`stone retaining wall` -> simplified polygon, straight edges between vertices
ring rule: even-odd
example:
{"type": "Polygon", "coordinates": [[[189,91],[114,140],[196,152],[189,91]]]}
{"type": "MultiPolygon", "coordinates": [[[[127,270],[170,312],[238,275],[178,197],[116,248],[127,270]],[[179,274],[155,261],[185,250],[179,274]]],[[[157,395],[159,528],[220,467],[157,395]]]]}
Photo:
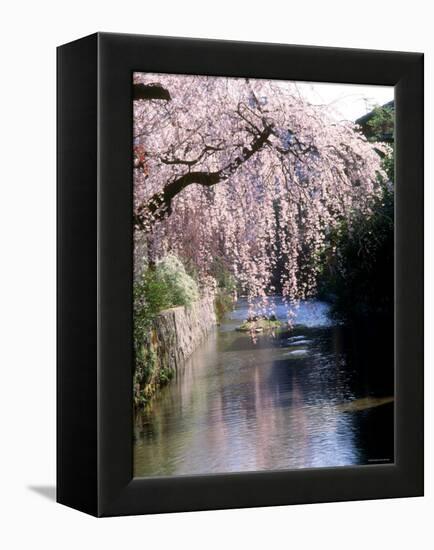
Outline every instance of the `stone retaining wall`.
{"type": "Polygon", "coordinates": [[[190,307],[176,307],[160,312],[154,320],[149,340],[144,345],[145,356],[151,369],[151,375],[146,375],[146,381],[140,376],[135,377],[135,405],[146,403],[160,386],[166,383],[183,365],[186,360],[205,339],[214,328],[217,322],[214,308],[213,297],[201,299],[190,307]]]}
{"type": "Polygon", "coordinates": [[[160,312],[154,322],[152,332],[152,347],[157,356],[159,363],[164,367],[169,367],[177,370],[194,351],[216,325],[216,318],[212,298],[203,298],[189,307],[176,307],[160,312]]]}

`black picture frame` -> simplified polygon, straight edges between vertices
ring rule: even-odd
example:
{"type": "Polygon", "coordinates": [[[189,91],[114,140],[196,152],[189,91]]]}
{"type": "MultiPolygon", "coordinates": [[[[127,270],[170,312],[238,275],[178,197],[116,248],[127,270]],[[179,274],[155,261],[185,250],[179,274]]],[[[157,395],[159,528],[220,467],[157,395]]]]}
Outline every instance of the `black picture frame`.
{"type": "Polygon", "coordinates": [[[58,343],[57,396],[57,502],[97,516],[139,514],[415,496],[423,495],[423,54],[394,52],[98,33],[58,48],[58,343]],[[281,471],[172,477],[133,478],[132,471],[132,145],[132,75],[133,71],[252,77],[274,79],[395,86],[396,118],[396,304],[395,337],[396,384],[395,411],[396,456],[394,464],[281,471]]]}

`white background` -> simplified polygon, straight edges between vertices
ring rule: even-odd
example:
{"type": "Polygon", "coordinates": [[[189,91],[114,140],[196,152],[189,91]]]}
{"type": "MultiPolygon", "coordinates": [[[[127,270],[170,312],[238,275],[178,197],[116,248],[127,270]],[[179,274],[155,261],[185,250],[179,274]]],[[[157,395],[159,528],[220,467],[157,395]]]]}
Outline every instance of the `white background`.
{"type": "MultiPolygon", "coordinates": [[[[96,31],[110,31],[350,47],[422,51],[426,53],[426,122],[427,182],[432,181],[432,88],[433,30],[428,1],[300,1],[179,1],[75,0],[54,2],[24,1],[3,3],[1,13],[1,89],[0,116],[1,141],[0,262],[1,362],[0,405],[1,432],[0,539],[3,548],[89,548],[99,544],[102,548],[219,549],[265,548],[378,549],[389,547],[428,548],[433,542],[432,402],[427,404],[427,477],[425,498],[314,505],[97,520],[56,504],[41,493],[52,495],[55,476],[55,46],[96,31]]],[[[426,354],[428,398],[432,399],[433,325],[433,188],[426,186],[427,232],[426,278],[431,284],[427,285],[427,345],[426,354]]]]}

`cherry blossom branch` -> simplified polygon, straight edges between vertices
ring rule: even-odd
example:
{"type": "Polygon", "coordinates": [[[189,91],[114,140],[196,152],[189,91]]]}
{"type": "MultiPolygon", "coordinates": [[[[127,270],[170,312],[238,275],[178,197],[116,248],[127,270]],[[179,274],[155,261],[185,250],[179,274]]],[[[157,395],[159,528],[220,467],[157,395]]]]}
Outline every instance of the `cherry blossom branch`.
{"type": "Polygon", "coordinates": [[[370,217],[373,201],[381,197],[380,178],[386,177],[382,169],[379,145],[367,142],[354,124],[333,120],[326,108],[308,104],[295,90],[293,83],[251,79],[140,73],[134,73],[135,98],[133,102],[134,120],[134,213],[136,246],[135,263],[144,267],[168,254],[175,254],[194,270],[204,292],[215,288],[216,269],[213,259],[223,262],[240,291],[247,296],[252,308],[267,308],[267,294],[273,291],[281,292],[288,305],[313,294],[321,266],[317,260],[323,253],[331,233],[346,219],[350,224],[355,214],[370,217]]]}
{"type": "MultiPolygon", "coordinates": [[[[159,219],[171,213],[171,203],[175,196],[188,186],[192,184],[198,184],[207,187],[212,186],[232,176],[241,165],[247,161],[266,144],[272,132],[273,128],[270,124],[254,139],[249,148],[244,147],[241,154],[225,166],[219,170],[211,172],[201,171],[191,171],[173,180],[165,186],[162,192],[154,194],[148,202],[139,209],[134,218],[134,223],[140,228],[143,224],[143,219],[147,212],[154,216],[155,219],[159,219]]],[[[186,161],[182,161],[178,164],[186,164],[186,161]]]]}
{"type": "Polygon", "coordinates": [[[205,146],[205,147],[199,156],[194,159],[190,160],[175,158],[171,159],[164,157],[160,157],[160,161],[165,164],[170,165],[175,165],[179,164],[181,165],[192,166],[196,164],[203,159],[206,153],[213,152],[221,151],[224,149],[221,147],[209,146],[205,146]]]}

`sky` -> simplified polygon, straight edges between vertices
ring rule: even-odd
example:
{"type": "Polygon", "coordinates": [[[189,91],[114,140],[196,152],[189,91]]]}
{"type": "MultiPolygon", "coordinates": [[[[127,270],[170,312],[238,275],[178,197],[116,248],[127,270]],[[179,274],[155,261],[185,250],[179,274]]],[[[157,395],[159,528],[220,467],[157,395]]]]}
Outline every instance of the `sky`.
{"type": "Polygon", "coordinates": [[[368,112],[372,110],[372,106],[377,104],[383,105],[394,98],[394,87],[357,85],[351,84],[336,84],[305,82],[296,82],[297,87],[303,97],[312,104],[329,104],[333,109],[337,120],[347,120],[354,121],[368,112]]]}

